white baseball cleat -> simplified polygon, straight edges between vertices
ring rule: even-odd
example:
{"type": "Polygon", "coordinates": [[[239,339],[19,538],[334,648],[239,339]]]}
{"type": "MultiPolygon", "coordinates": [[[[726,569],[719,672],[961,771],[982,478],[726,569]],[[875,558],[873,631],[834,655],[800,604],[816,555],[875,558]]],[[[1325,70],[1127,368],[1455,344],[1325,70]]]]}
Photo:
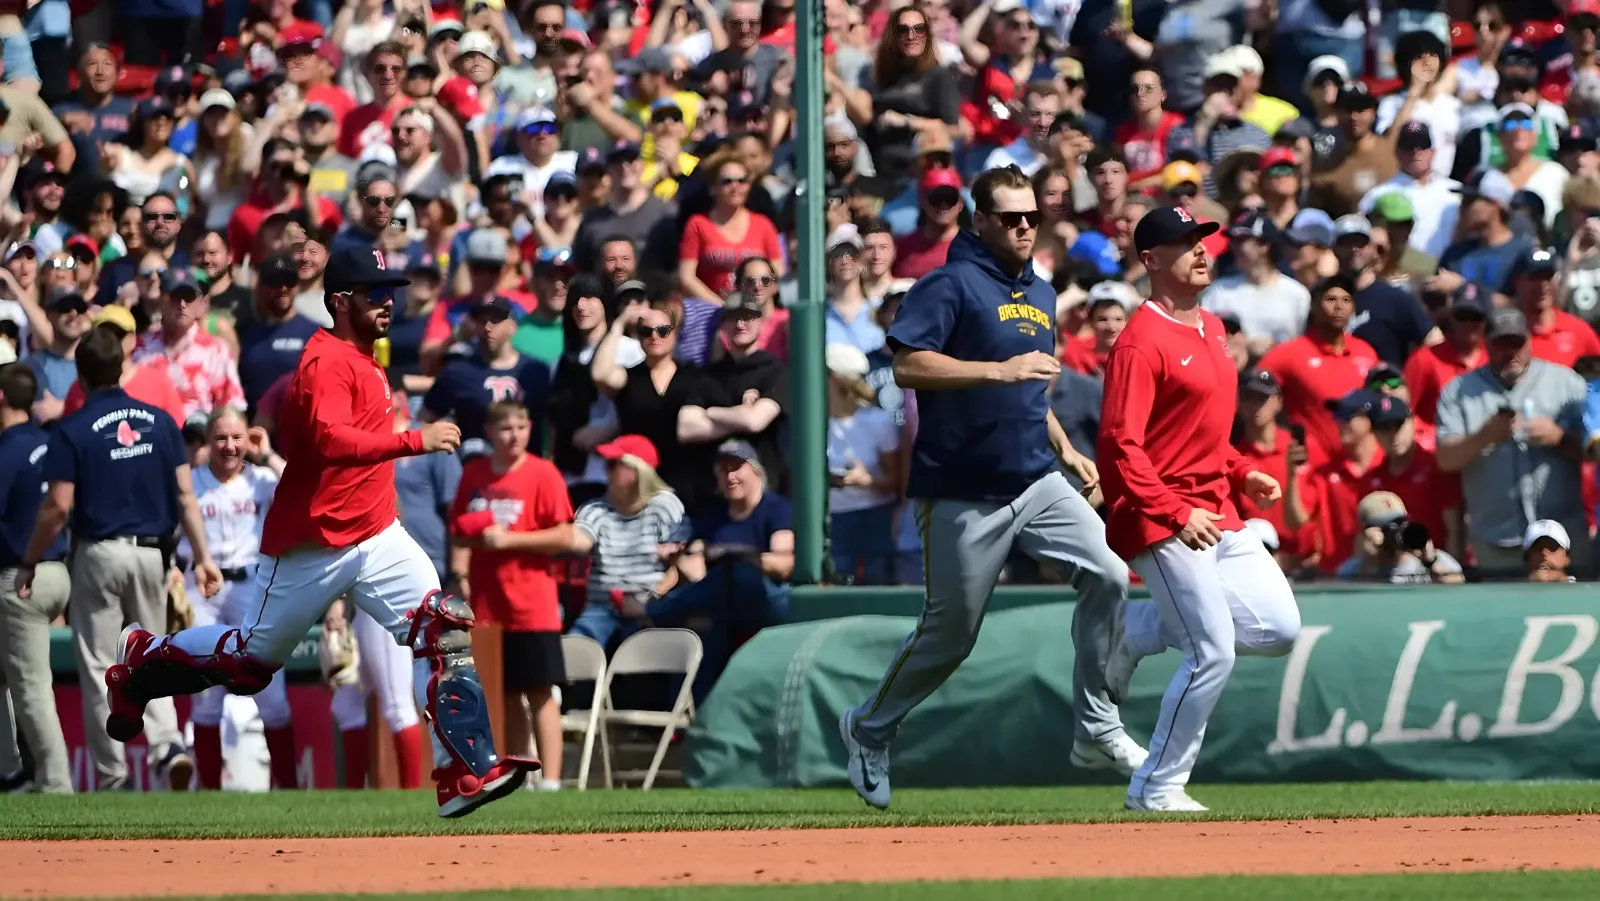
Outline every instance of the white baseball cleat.
{"type": "Polygon", "coordinates": [[[1127,696],[1131,679],[1141,657],[1127,642],[1125,613],[1127,602],[1118,605],[1113,617],[1111,628],[1111,651],[1107,659],[1104,675],[1107,694],[1112,702],[1120,705],[1127,696]]]}
{"type": "Polygon", "coordinates": [[[840,732],[847,754],[847,771],[850,782],[862,799],[871,806],[880,809],[887,809],[890,803],[889,762],[888,749],[868,749],[854,735],[854,718],[848,710],[839,720],[840,732]]]}
{"type": "Polygon", "coordinates": [[[1191,798],[1182,787],[1157,792],[1144,796],[1128,795],[1125,804],[1126,809],[1138,811],[1157,812],[1207,812],[1208,808],[1191,798]]]}
{"type": "Polygon", "coordinates": [[[1075,739],[1070,756],[1071,765],[1092,770],[1111,770],[1129,778],[1145,762],[1149,752],[1123,732],[1118,732],[1109,736],[1096,739],[1075,739]]]}

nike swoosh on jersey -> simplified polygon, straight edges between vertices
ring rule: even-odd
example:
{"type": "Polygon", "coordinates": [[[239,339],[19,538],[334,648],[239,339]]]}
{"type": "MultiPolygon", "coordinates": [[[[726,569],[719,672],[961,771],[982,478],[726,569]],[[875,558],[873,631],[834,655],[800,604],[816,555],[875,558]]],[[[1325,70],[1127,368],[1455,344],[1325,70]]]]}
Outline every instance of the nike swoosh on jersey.
{"type": "Polygon", "coordinates": [[[1011,295],[1012,299],[1022,298],[1026,292],[1012,292],[1011,295]]]}
{"type": "Polygon", "coordinates": [[[1184,358],[1180,361],[1181,365],[1186,366],[1190,363],[1193,358],[1192,355],[1184,358]]]}

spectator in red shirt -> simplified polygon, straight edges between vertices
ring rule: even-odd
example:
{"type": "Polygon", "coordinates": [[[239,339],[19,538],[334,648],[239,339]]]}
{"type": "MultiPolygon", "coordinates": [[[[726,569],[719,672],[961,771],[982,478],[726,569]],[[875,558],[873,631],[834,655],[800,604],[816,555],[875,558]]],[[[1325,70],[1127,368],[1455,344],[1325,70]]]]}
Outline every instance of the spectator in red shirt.
{"type": "Polygon", "coordinates": [[[334,114],[335,121],[340,122],[355,106],[355,101],[345,90],[332,83],[332,79],[340,61],[339,50],[326,38],[320,25],[309,22],[299,22],[288,29],[278,32],[275,41],[276,54],[283,67],[286,81],[297,89],[304,104],[320,103],[326,105],[334,114]]]}
{"type": "Polygon", "coordinates": [[[1367,372],[1378,363],[1375,350],[1363,340],[1345,334],[1354,309],[1355,282],[1343,274],[1326,277],[1313,287],[1307,333],[1276,346],[1259,361],[1259,368],[1272,374],[1282,387],[1285,408],[1289,421],[1304,428],[1311,466],[1316,467],[1342,456],[1339,426],[1330,412],[1329,401],[1335,402],[1364,385],[1367,372]]]}
{"type": "Polygon", "coordinates": [[[1165,149],[1168,135],[1171,130],[1185,121],[1183,115],[1163,109],[1167,97],[1160,70],[1152,65],[1133,69],[1129,90],[1133,118],[1123,122],[1115,131],[1113,143],[1122,149],[1132,190],[1153,191],[1160,187],[1162,171],[1167,163],[1165,149]]]}
{"type": "Polygon", "coordinates": [[[896,240],[893,274],[896,278],[919,278],[945,264],[950,243],[960,229],[959,219],[962,211],[961,179],[956,169],[930,168],[923,173],[920,181],[921,215],[918,227],[915,231],[896,240]]]}
{"type": "Polygon", "coordinates": [[[467,462],[451,509],[452,531],[457,540],[451,552],[451,568],[463,592],[469,594],[479,619],[503,625],[506,739],[510,755],[533,757],[527,738],[533,735],[542,767],[540,789],[558,788],[563,738],[559,705],[550,688],[566,681],[561,642],[562,618],[552,556],[570,546],[573,514],[564,479],[554,464],[526,452],[533,426],[527,408],[514,401],[500,401],[489,407],[487,418],[492,454],[467,462]]]}
{"type": "Polygon", "coordinates": [[[1440,471],[1433,450],[1422,447],[1416,439],[1416,428],[1419,424],[1402,398],[1390,396],[1383,399],[1369,414],[1374,434],[1383,453],[1383,462],[1370,470],[1362,488],[1363,495],[1374,491],[1389,491],[1401,498],[1411,519],[1424,525],[1435,544],[1458,559],[1464,559],[1466,545],[1459,475],[1440,471]]]}
{"type": "Polygon", "coordinates": [[[383,41],[372,48],[366,56],[364,73],[374,93],[374,101],[354,108],[343,118],[336,150],[343,155],[356,160],[367,146],[377,143],[388,143],[394,115],[411,102],[401,89],[406,63],[406,51],[402,45],[393,41],[383,41]]]}
{"type": "MultiPolygon", "coordinates": [[[[1233,445],[1243,458],[1250,461],[1255,469],[1269,475],[1281,485],[1288,486],[1291,469],[1288,462],[1290,435],[1280,431],[1277,420],[1282,410],[1281,388],[1271,374],[1260,370],[1241,375],[1238,417],[1233,445]]],[[[1313,567],[1317,566],[1320,534],[1314,524],[1291,530],[1285,519],[1286,504],[1277,503],[1263,509],[1241,486],[1234,486],[1231,494],[1242,518],[1263,520],[1274,527],[1279,540],[1274,556],[1286,573],[1298,572],[1302,566],[1313,567]]],[[[1304,473],[1295,472],[1296,480],[1304,479],[1304,473]]],[[[1300,491],[1303,498],[1306,489],[1302,484],[1300,491]]]]}
{"type": "MultiPolygon", "coordinates": [[[[1096,192],[1096,209],[1087,214],[1091,225],[1109,236],[1116,237],[1121,231],[1118,216],[1128,193],[1129,179],[1127,164],[1119,148],[1098,146],[1084,157],[1084,167],[1096,192]]],[[[1132,226],[1127,226],[1130,235],[1132,226]]]]}
{"type": "Polygon", "coordinates": [[[1455,378],[1484,364],[1486,360],[1484,337],[1490,301],[1476,284],[1468,282],[1458,290],[1449,310],[1449,320],[1444,342],[1417,349],[1406,363],[1403,374],[1410,393],[1409,402],[1416,420],[1433,427],[1439,397],[1445,385],[1455,378]]]}
{"type": "Polygon", "coordinates": [[[766,258],[781,275],[782,248],[776,228],[766,216],[746,208],[752,182],[752,173],[740,157],[727,157],[708,172],[712,195],[712,208],[708,213],[691,215],[686,224],[679,248],[679,280],[683,294],[687,297],[719,302],[734,290],[735,274],[743,260],[756,257],[766,258]]]}
{"type": "Polygon", "coordinates": [[[1558,260],[1555,254],[1542,248],[1530,247],[1513,263],[1509,277],[1510,287],[1514,302],[1520,306],[1529,324],[1531,350],[1533,357],[1571,368],[1581,356],[1600,355],[1600,339],[1593,327],[1577,316],[1559,309],[1556,304],[1556,279],[1558,260]]]}
{"type": "Polygon", "coordinates": [[[250,197],[236,208],[228,223],[227,234],[229,246],[236,249],[256,247],[257,234],[268,217],[276,213],[305,209],[307,226],[330,232],[337,230],[343,219],[337,204],[324,196],[313,196],[311,205],[307,205],[306,191],[309,179],[309,168],[301,157],[300,151],[287,141],[272,139],[263,149],[262,164],[250,197]]]}
{"type": "MultiPolygon", "coordinates": [[[[1332,418],[1336,420],[1340,445],[1338,453],[1314,468],[1302,489],[1299,478],[1287,484],[1285,494],[1285,521],[1291,529],[1299,529],[1312,522],[1320,529],[1322,546],[1319,571],[1331,575],[1351,555],[1362,526],[1357,515],[1357,508],[1364,493],[1365,481],[1383,460],[1383,452],[1373,432],[1369,413],[1384,402],[1380,395],[1359,388],[1330,403],[1332,418]]],[[[1299,466],[1305,457],[1299,446],[1291,446],[1288,460],[1292,466],[1299,466]]]]}
{"type": "Polygon", "coordinates": [[[1080,342],[1071,342],[1064,346],[1063,361],[1067,366],[1086,375],[1098,378],[1103,377],[1106,361],[1114,344],[1128,323],[1128,311],[1121,299],[1103,292],[1097,298],[1092,287],[1088,308],[1089,321],[1093,334],[1093,343],[1087,346],[1080,342]]]}

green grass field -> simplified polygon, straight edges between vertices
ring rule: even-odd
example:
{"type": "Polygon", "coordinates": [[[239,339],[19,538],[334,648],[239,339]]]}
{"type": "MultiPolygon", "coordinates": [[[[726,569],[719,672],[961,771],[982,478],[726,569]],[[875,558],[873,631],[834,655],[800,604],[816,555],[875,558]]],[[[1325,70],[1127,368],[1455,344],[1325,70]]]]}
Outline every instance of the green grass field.
{"type": "MultiPolygon", "coordinates": [[[[881,812],[865,807],[850,790],[696,791],[686,790],[519,793],[463,819],[443,821],[434,816],[432,794],[421,792],[281,792],[269,794],[96,794],[0,798],[0,840],[253,838],[386,836],[448,834],[569,833],[887,826],[1007,825],[1112,822],[1149,817],[1121,810],[1121,787],[1045,787],[1041,788],[897,790],[892,811],[881,812]]],[[[1248,820],[1370,817],[1600,813],[1600,783],[1495,784],[1419,782],[1373,782],[1344,784],[1199,786],[1193,793],[1213,811],[1189,819],[1248,820]]]]}
{"type": "MultiPolygon", "coordinates": [[[[703,791],[520,793],[463,820],[441,821],[433,815],[431,794],[420,792],[325,792],[246,794],[130,794],[0,797],[0,840],[265,838],[548,833],[1082,823],[1149,819],[1120,810],[1120,787],[898,791],[890,813],[868,810],[849,790],[703,791]]],[[[1600,898],[1600,871],[1414,875],[1019,881],[706,887],[462,893],[451,901],[548,898],[564,901],[885,901],[954,901],[977,898],[1022,899],[1089,898],[1218,901],[1271,898],[1311,901],[1353,899],[1590,899],[1600,898]]],[[[1387,783],[1195,787],[1195,796],[1213,807],[1212,813],[1185,819],[1235,820],[1600,813],[1600,783],[1387,783]]],[[[360,900],[438,898],[430,895],[360,895],[360,900]]],[[[257,897],[299,901],[328,896],[250,896],[228,895],[228,901],[257,897]]]]}

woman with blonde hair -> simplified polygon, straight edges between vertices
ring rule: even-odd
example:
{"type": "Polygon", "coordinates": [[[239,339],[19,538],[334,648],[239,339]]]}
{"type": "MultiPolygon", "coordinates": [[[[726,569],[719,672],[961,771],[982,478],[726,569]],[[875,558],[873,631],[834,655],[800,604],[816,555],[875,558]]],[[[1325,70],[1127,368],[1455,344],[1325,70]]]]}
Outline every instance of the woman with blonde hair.
{"type": "Polygon", "coordinates": [[[691,533],[682,502],[656,471],[661,459],[653,443],[638,434],[625,434],[595,449],[606,463],[607,493],[577,509],[566,551],[593,557],[587,585],[587,605],[572,627],[571,634],[588,636],[605,647],[632,632],[636,626],[621,615],[622,602],[663,595],[676,584],[677,572],[658,551],[659,546],[685,542],[691,533]]]}
{"type": "Polygon", "coordinates": [[[829,500],[829,527],[836,582],[880,585],[890,581],[895,550],[891,532],[901,486],[900,430],[892,414],[878,406],[875,392],[866,380],[870,367],[867,357],[855,346],[837,343],[826,346],[828,418],[827,453],[830,483],[829,500]]]}
{"type": "Polygon", "coordinates": [[[196,174],[196,197],[205,210],[204,228],[225,231],[234,211],[245,199],[259,161],[259,149],[251,153],[251,128],[240,119],[233,96],[226,90],[214,89],[205,92],[200,99],[201,114],[196,137],[196,146],[193,162],[196,174]]]}

